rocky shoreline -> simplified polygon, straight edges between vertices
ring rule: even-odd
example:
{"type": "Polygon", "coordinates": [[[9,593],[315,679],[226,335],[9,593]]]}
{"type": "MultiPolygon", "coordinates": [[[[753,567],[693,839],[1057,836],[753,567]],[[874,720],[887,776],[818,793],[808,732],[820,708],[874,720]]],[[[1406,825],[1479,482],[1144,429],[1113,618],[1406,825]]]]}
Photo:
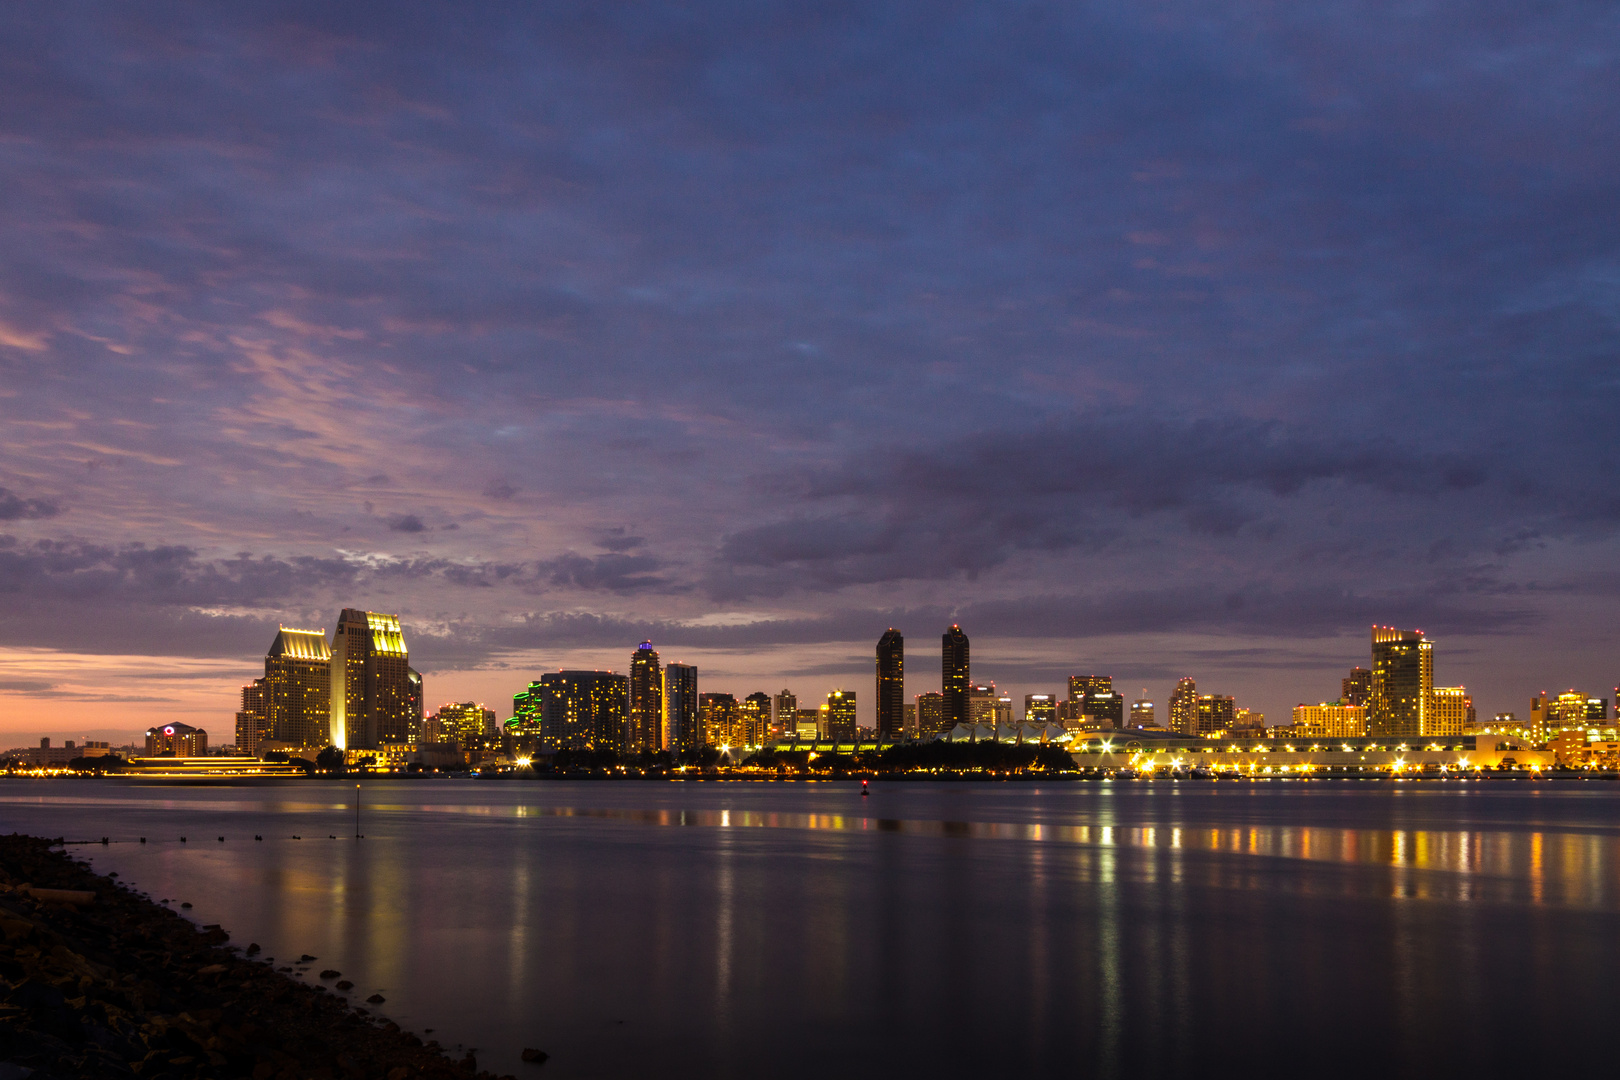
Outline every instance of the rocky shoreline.
{"type": "Polygon", "coordinates": [[[226,945],[228,934],[219,927],[200,928],[171,911],[72,860],[54,841],[14,834],[0,838],[0,1080],[61,1080],[118,1077],[241,1080],[407,1080],[416,1076],[452,1080],[504,1080],[478,1070],[472,1053],[458,1061],[414,1035],[318,987],[304,984],[226,945]]]}

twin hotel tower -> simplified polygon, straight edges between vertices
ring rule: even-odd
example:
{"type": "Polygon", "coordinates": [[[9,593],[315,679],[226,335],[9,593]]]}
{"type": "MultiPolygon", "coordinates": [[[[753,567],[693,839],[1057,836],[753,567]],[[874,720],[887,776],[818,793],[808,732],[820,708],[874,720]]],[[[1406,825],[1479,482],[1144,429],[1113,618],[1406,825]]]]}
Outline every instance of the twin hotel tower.
{"type": "MultiPolygon", "coordinates": [[[[851,744],[933,738],[1070,740],[1085,733],[1124,729],[1184,737],[1415,738],[1456,736],[1477,729],[1472,702],[1463,687],[1433,687],[1433,646],[1421,632],[1373,627],[1371,669],[1355,668],[1343,681],[1339,700],[1297,707],[1292,726],[1266,729],[1263,715],[1237,708],[1232,696],[1198,693],[1193,678],[1180,679],[1170,697],[1166,726],[1158,723],[1154,704],[1144,697],[1127,706],[1108,676],[1072,675],[1067,701],[1048,694],[1026,694],[1021,724],[1014,721],[1012,699],[971,680],[968,636],[955,624],[942,635],[942,689],[904,700],[904,637],[891,627],[876,646],[876,729],[857,728],[855,692],[835,689],[818,708],[800,709],[794,693],[699,693],[696,666],[663,663],[649,641],[631,654],[628,675],[605,671],[566,670],[543,675],[514,697],[513,717],[503,725],[479,703],[452,704],[424,718],[423,678],[411,666],[398,616],[345,608],[329,642],[323,632],[281,628],[265,658],[265,675],[244,687],[236,725],[237,752],[259,756],[275,750],[306,757],[330,745],[352,757],[370,752],[386,757],[429,746],[493,749],[516,738],[534,750],[610,750],[623,754],[759,746],[787,739],[851,744]]],[[[1533,699],[1530,727],[1544,727],[1567,702],[1533,699]]],[[[1574,694],[1584,720],[1608,702],[1574,694]]],[[[1495,721],[1512,726],[1517,719],[1505,713],[1495,721]]]]}

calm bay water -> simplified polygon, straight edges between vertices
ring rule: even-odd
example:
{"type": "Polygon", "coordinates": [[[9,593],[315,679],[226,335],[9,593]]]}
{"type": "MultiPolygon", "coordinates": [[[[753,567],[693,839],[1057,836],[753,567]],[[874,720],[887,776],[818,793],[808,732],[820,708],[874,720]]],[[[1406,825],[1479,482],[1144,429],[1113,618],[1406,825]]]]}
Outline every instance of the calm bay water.
{"type": "Polygon", "coordinates": [[[540,1076],[1189,1076],[1232,1067],[1262,1073],[1520,1076],[1607,1066],[1620,995],[1620,785],[1581,782],[954,784],[810,785],[575,783],[491,780],[367,781],[362,792],[364,841],[352,839],[354,783],[308,781],[262,786],[166,786],[129,781],[33,781],[0,779],[0,829],[117,842],[73,850],[155,897],[191,901],[196,922],[224,924],[239,946],[255,940],[280,963],[308,952],[356,983],[355,998],[382,992],[381,1012],[444,1043],[476,1046],[481,1067],[527,1075],[518,1052],[533,1045],[553,1055],[540,1076]]]}

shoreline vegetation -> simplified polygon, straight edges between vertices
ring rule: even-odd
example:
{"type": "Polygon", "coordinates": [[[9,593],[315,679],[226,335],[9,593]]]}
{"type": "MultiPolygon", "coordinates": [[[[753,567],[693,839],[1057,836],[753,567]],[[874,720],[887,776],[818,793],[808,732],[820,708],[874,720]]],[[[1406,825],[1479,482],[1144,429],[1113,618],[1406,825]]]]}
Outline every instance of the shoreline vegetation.
{"type": "MultiPolygon", "coordinates": [[[[460,1059],[322,986],[306,984],[279,970],[252,945],[240,951],[228,945],[228,932],[218,926],[200,927],[108,876],[98,875],[68,855],[61,841],[16,834],[0,837],[0,1071],[5,1080],[94,1080],[135,1077],[141,1080],[410,1080],[513,1080],[478,1070],[472,1050],[460,1059]]],[[[525,1060],[544,1060],[539,1051],[525,1051],[525,1060]]]]}

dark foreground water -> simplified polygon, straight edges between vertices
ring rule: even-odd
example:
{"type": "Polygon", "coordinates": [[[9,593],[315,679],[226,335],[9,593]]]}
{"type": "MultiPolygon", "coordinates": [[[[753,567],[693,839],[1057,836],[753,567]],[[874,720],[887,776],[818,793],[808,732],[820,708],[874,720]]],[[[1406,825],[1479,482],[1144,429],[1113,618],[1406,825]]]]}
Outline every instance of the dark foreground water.
{"type": "Polygon", "coordinates": [[[477,781],[367,782],[361,840],[352,839],[354,783],[295,782],[269,786],[157,786],[128,781],[0,781],[0,829],[118,842],[75,850],[157,898],[191,901],[197,922],[217,923],[283,961],[307,951],[355,982],[357,999],[381,991],[384,1013],[445,1043],[477,1046],[481,1067],[545,1077],[1201,1076],[1239,1069],[1255,1075],[1549,1075],[1563,1069],[1612,1071],[1620,990],[1620,785],[1576,782],[967,784],[858,786],[477,781]],[[551,1053],[543,1072],[517,1061],[525,1045],[551,1053]]]}

